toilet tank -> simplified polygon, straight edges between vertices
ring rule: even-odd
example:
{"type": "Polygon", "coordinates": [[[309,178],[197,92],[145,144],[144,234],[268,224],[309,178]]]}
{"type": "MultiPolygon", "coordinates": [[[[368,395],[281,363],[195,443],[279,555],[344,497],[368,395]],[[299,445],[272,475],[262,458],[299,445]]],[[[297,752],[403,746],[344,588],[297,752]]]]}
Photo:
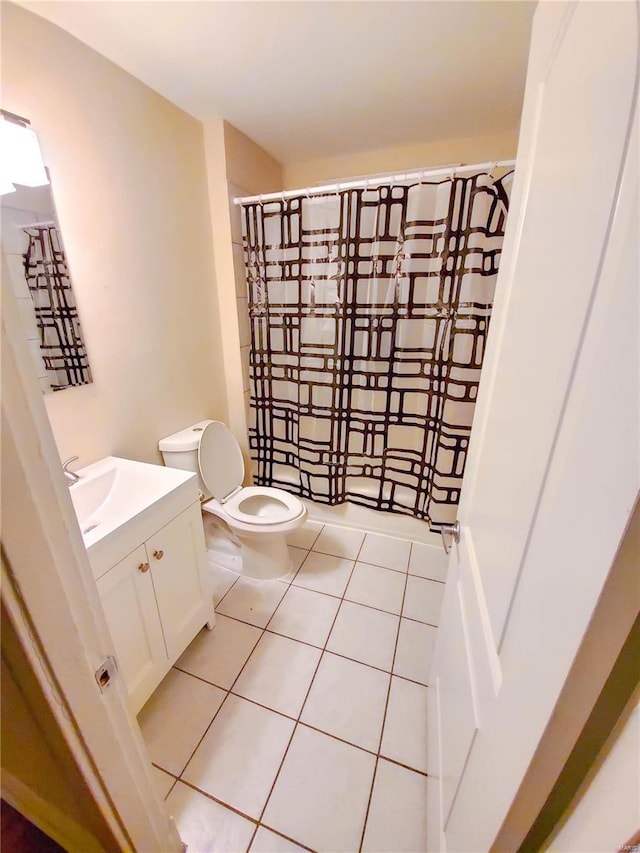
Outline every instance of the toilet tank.
{"type": "Polygon", "coordinates": [[[200,474],[198,460],[198,450],[203,429],[212,421],[204,420],[162,439],[157,443],[162,455],[165,466],[185,470],[196,473],[198,477],[198,486],[201,493],[207,498],[211,497],[202,480],[200,474]]]}

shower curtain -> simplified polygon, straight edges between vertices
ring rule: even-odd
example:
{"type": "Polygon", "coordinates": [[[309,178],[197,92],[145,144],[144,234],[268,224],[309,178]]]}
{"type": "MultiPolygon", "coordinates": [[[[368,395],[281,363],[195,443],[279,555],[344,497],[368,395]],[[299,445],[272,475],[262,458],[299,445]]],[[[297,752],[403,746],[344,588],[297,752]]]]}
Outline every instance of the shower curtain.
{"type": "Polygon", "coordinates": [[[27,249],[23,257],[25,277],[34,305],[42,358],[49,375],[52,391],[92,382],[91,372],[83,339],[65,254],[57,227],[52,225],[38,225],[24,228],[28,241],[27,249]]]}
{"type": "Polygon", "coordinates": [[[245,204],[243,208],[244,247],[251,327],[249,440],[257,484],[277,486],[319,502],[332,505],[348,501],[384,511],[406,514],[428,521],[434,528],[455,518],[468,446],[506,219],[510,175],[498,180],[483,173],[429,182],[390,185],[245,204]]]}

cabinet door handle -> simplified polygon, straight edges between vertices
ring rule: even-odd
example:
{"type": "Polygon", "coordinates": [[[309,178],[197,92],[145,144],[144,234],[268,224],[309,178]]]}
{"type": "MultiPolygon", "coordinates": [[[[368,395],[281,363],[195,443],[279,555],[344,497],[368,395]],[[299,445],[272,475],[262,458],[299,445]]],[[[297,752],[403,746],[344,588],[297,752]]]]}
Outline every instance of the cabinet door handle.
{"type": "Polygon", "coordinates": [[[153,556],[158,560],[160,560],[163,558],[164,554],[163,550],[157,550],[153,552],[153,556]]]}
{"type": "Polygon", "coordinates": [[[139,564],[138,568],[141,573],[145,573],[145,572],[149,571],[150,565],[149,567],[149,563],[146,562],[139,564]]]}

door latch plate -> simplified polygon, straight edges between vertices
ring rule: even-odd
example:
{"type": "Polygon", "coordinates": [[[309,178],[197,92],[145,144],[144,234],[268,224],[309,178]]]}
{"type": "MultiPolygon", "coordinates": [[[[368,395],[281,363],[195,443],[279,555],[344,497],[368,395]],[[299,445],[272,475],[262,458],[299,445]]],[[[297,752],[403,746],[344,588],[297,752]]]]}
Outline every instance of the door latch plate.
{"type": "Polygon", "coordinates": [[[118,672],[118,668],[116,658],[113,656],[108,656],[101,666],[95,671],[95,679],[102,693],[109,687],[110,687],[118,672]]]}

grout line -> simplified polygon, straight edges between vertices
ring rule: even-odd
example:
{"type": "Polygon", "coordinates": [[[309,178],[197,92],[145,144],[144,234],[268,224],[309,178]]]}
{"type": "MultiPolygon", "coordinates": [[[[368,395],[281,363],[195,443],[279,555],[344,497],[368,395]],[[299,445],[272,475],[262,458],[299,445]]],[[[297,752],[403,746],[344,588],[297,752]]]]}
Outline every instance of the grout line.
{"type": "Polygon", "coordinates": [[[157,762],[151,761],[151,765],[155,767],[160,770],[167,775],[168,775],[174,779],[175,782],[179,778],[175,776],[175,774],[158,764],[157,762]]]}
{"type": "MultiPolygon", "coordinates": [[[[378,766],[380,759],[380,754],[382,747],[392,685],[393,675],[389,680],[380,736],[378,747],[378,753],[376,757],[370,792],[363,824],[359,847],[360,852],[363,846],[373,795],[378,766]]],[[[401,624],[401,619],[399,619],[396,635],[393,657],[391,665],[391,674],[394,669],[401,624]]],[[[408,582],[408,574],[406,574],[401,606],[401,612],[404,608],[404,605],[408,582]]],[[[408,564],[410,563],[411,553],[413,545],[411,543],[409,554],[408,564]]]]}
{"type": "MultiPolygon", "coordinates": [[[[322,530],[326,527],[342,530],[346,529],[364,533],[365,537],[373,531],[364,530],[360,528],[347,527],[323,522],[323,526],[310,547],[305,550],[315,551],[315,553],[322,553],[326,555],[340,557],[340,555],[329,554],[314,548],[322,530]]],[[[421,542],[403,537],[398,537],[387,534],[376,534],[401,542],[408,542],[410,546],[410,555],[414,544],[429,547],[439,552],[441,546],[434,544],[421,542]]],[[[418,575],[410,571],[410,558],[405,570],[392,569],[387,566],[377,566],[380,568],[387,568],[392,571],[400,573],[409,574],[413,576],[443,584],[446,582],[433,578],[427,578],[422,575],[418,575]]],[[[370,565],[379,565],[365,560],[360,561],[370,565]]],[[[302,546],[292,546],[300,548],[302,546]]]]}
{"type": "Polygon", "coordinates": [[[439,579],[425,577],[424,575],[419,575],[409,571],[408,574],[412,577],[420,579],[429,581],[433,583],[437,583],[442,585],[446,585],[446,581],[437,580],[439,579]]]}
{"type": "MultiPolygon", "coordinates": [[[[290,588],[305,562],[311,552],[307,550],[306,554],[298,568],[289,572],[293,576],[288,580],[284,580],[283,578],[267,579],[269,582],[274,581],[281,584],[285,590],[276,608],[277,609],[290,588]]],[[[258,628],[265,631],[264,626],[257,626],[243,620],[220,611],[220,615],[227,616],[227,618],[235,618],[240,621],[258,628]]],[[[221,603],[242,576],[241,574],[232,586],[218,603],[217,608],[221,603]]],[[[245,577],[246,581],[257,580],[261,582],[266,582],[259,579],[245,577]]],[[[270,621],[274,614],[273,613],[266,624],[270,621]]],[[[302,551],[307,549],[298,549],[302,551]]],[[[297,547],[295,546],[287,546],[290,547],[297,547]]]]}
{"type": "Polygon", "coordinates": [[[182,668],[174,664],[172,668],[173,668],[196,679],[200,681],[216,688],[226,693],[230,692],[230,689],[226,687],[222,687],[220,684],[210,681],[203,677],[182,668]]]}
{"type": "MultiPolygon", "coordinates": [[[[294,573],[288,585],[291,586],[297,577],[301,570],[304,564],[308,558],[311,552],[310,549],[306,551],[306,554],[297,569],[294,573]]],[[[294,545],[289,547],[295,547],[294,545]]]]}
{"type": "Polygon", "coordinates": [[[312,550],[314,546],[321,534],[327,526],[327,524],[323,522],[316,522],[321,525],[319,530],[312,543],[309,550],[312,550]]]}
{"type": "Polygon", "coordinates": [[[194,756],[197,750],[206,736],[208,732],[220,711],[225,704],[232,688],[235,684],[250,657],[258,644],[264,633],[264,629],[262,631],[252,648],[240,671],[236,677],[210,722],[195,747],[184,766],[183,766],[179,777],[181,781],[183,781],[182,777],[188,765],[194,756]]]}
{"type": "Polygon", "coordinates": [[[184,781],[182,777],[188,765],[199,747],[224,704],[228,695],[228,691],[227,693],[217,709],[208,725],[206,727],[202,735],[190,755],[185,764],[183,765],[178,778],[180,781],[184,781]]]}
{"type": "MultiPolygon", "coordinates": [[[[243,696],[234,693],[235,696],[291,720],[299,722],[300,726],[310,729],[375,757],[379,754],[380,758],[409,771],[428,778],[428,773],[391,757],[366,748],[310,724],[302,720],[297,720],[276,710],[243,696]]],[[[164,799],[170,795],[178,782],[182,783],[251,821],[255,823],[261,823],[258,819],[252,818],[227,802],[186,780],[177,777],[165,768],[155,762],[151,762],[152,766],[159,770],[172,780],[172,784],[164,799]]],[[[265,824],[259,824],[294,843],[299,844],[301,843],[283,833],[265,824]]]]}
{"type": "Polygon", "coordinates": [[[235,586],[240,578],[239,573],[238,576],[233,582],[229,588],[225,593],[219,600],[218,602],[214,604],[214,609],[217,613],[217,607],[220,605],[235,586]]]}
{"type": "MultiPolygon", "coordinates": [[[[314,849],[305,845],[280,831],[275,829],[268,825],[261,822],[259,822],[257,830],[262,828],[279,836],[285,839],[303,849],[311,853],[315,853],[314,849]]],[[[256,832],[252,838],[250,844],[252,844],[256,834],[258,833],[256,829],[256,832]]]]}
{"type": "MultiPolygon", "coordinates": [[[[288,743],[266,799],[259,821],[262,821],[272,795],[283,767],[297,729],[300,724],[300,719],[312,688],[318,671],[325,653],[326,647],[339,614],[342,604],[342,600],[337,609],[329,631],[326,638],[325,643],[311,679],[288,743]]],[[[355,560],[354,565],[351,570],[349,581],[355,567],[355,560]]],[[[257,830],[250,842],[250,847],[255,837],[257,830]]],[[[358,552],[359,553],[364,542],[364,537],[358,552]]]]}
{"type": "MultiPolygon", "coordinates": [[[[354,569],[352,568],[345,590],[341,595],[330,593],[310,587],[296,584],[295,580],[302,569],[306,558],[305,559],[290,582],[277,581],[284,586],[294,586],[298,589],[304,589],[333,599],[346,600],[363,607],[380,612],[389,614],[395,616],[399,616],[421,624],[425,624],[437,628],[438,626],[413,617],[407,617],[401,613],[395,613],[391,611],[355,600],[345,598],[349,582],[351,579],[354,569]]],[[[364,565],[371,565],[375,568],[380,568],[400,576],[404,575],[405,579],[405,588],[406,588],[408,573],[400,572],[371,564],[364,565]]],[[[263,626],[257,626],[238,617],[221,612],[221,615],[236,619],[259,628],[263,626]]],[[[353,562],[355,566],[358,562],[362,563],[356,559],[352,560],[348,558],[335,558],[344,560],[348,562],[353,562]]],[[[275,610],[266,624],[265,629],[268,629],[269,623],[275,614],[275,610]]],[[[429,580],[424,578],[418,578],[421,580],[429,580]]],[[[437,581],[429,581],[435,583],[441,583],[437,581]]],[[[321,553],[319,552],[308,552],[311,553],[321,553]]],[[[282,599],[278,605],[279,608],[282,599]]],[[[402,605],[404,607],[404,598],[402,605]]],[[[418,577],[413,575],[410,577],[418,577]]],[[[332,555],[324,555],[327,556],[334,556],[332,555]]],[[[286,593],[285,591],[283,598],[286,593]]],[[[223,599],[221,599],[220,604],[223,599]]]]}
{"type": "Polygon", "coordinates": [[[416,619],[412,617],[403,616],[402,618],[408,620],[406,621],[412,622],[430,627],[437,629],[438,625],[420,620],[416,619]]]}
{"type": "MultiPolygon", "coordinates": [[[[295,545],[291,545],[291,547],[296,547],[301,549],[310,551],[313,547],[322,532],[327,525],[323,522],[314,522],[320,524],[320,528],[312,541],[311,545],[307,546],[295,545]]],[[[312,519],[308,519],[308,521],[313,521],[312,519]]],[[[292,544],[288,542],[287,544],[292,544]]]]}
{"type": "MultiPolygon", "coordinates": [[[[357,562],[358,558],[343,554],[337,554],[312,548],[313,553],[322,554],[320,555],[334,557],[335,559],[339,559],[357,562]]],[[[358,549],[358,555],[362,547],[362,543],[358,549]]]]}
{"type": "MultiPolygon", "coordinates": [[[[292,582],[291,586],[295,586],[295,588],[319,594],[334,600],[342,601],[395,617],[437,629],[438,625],[387,610],[347,598],[345,589],[345,595],[339,596],[327,593],[301,586],[292,582]]],[[[265,627],[256,624],[231,614],[216,610],[216,615],[220,615],[243,623],[260,630],[267,630],[272,633],[279,633],[268,626],[275,615],[275,610],[267,622],[265,627]]],[[[278,604],[277,610],[286,595],[286,591],[278,604]]],[[[315,645],[307,641],[298,640],[309,645],[315,645]]]]}
{"type": "MultiPolygon", "coordinates": [[[[217,566],[225,571],[231,572],[238,575],[229,588],[221,598],[214,604],[214,608],[218,613],[217,609],[241,578],[245,578],[247,580],[260,580],[258,579],[253,579],[236,572],[232,569],[226,569],[223,567],[217,566]]],[[[290,586],[300,570],[300,569],[310,553],[309,549],[301,548],[297,546],[288,546],[289,547],[295,547],[299,550],[305,550],[306,554],[298,568],[294,570],[293,569],[288,573],[293,575],[290,580],[285,580],[281,578],[272,579],[286,586],[290,586]]],[[[221,615],[225,615],[223,612],[221,615]]]]}
{"type": "MultiPolygon", "coordinates": [[[[415,684],[422,686],[429,686],[428,684],[391,671],[383,669],[344,654],[335,651],[331,649],[327,649],[327,654],[328,653],[373,669],[376,671],[394,675],[394,677],[398,677],[415,684]]],[[[229,616],[225,614],[220,614],[225,618],[240,622],[240,623],[259,630],[263,630],[268,633],[301,643],[312,648],[324,650],[324,648],[300,639],[286,635],[269,628],[263,629],[237,617],[229,616]]],[[[400,617],[400,624],[402,619],[406,619],[406,617],[400,617]]],[[[428,627],[438,627],[436,626],[428,625],[428,627]]],[[[427,625],[427,623],[417,623],[420,624],[427,625]]],[[[417,620],[406,620],[414,622],[417,620]]],[[[354,603],[349,601],[346,603],[354,603]]],[[[377,608],[369,608],[374,610],[377,608]]],[[[383,613],[387,611],[379,611],[383,613]]],[[[395,614],[387,614],[392,616],[395,614]]],[[[207,682],[216,685],[212,682],[207,682]]],[[[227,688],[220,688],[226,690],[227,688]]]]}
{"type": "Polygon", "coordinates": [[[426,778],[429,778],[429,774],[425,771],[420,770],[395,759],[391,758],[384,754],[380,753],[378,757],[383,760],[398,766],[411,772],[413,772],[426,778]]]}
{"type": "Polygon", "coordinates": [[[179,782],[216,803],[228,809],[243,818],[249,821],[257,826],[258,820],[221,799],[202,789],[184,779],[176,780],[176,782],[179,782]]]}
{"type": "Polygon", "coordinates": [[[297,721],[299,725],[324,735],[361,751],[374,757],[378,754],[375,751],[362,746],[311,724],[301,719],[297,721]]]}
{"type": "MultiPolygon", "coordinates": [[[[445,585],[447,581],[442,581],[437,579],[428,577],[411,572],[409,568],[405,569],[397,569],[370,562],[362,559],[357,559],[357,562],[366,565],[384,569],[402,575],[409,575],[416,578],[445,585]]],[[[341,555],[332,554],[324,551],[317,550],[312,547],[309,552],[320,554],[324,556],[331,556],[337,559],[351,560],[352,558],[341,555]]],[[[410,541],[408,540],[399,540],[402,541],[410,541]]]]}
{"type": "MultiPolygon", "coordinates": [[[[290,637],[270,629],[268,627],[286,596],[286,590],[264,628],[254,625],[236,617],[225,614],[219,614],[225,617],[240,622],[260,631],[260,634],[235,678],[230,688],[223,688],[187,671],[182,669],[174,664],[174,668],[184,673],[224,691],[226,695],[177,778],[172,772],[167,774],[175,779],[166,797],[170,795],[179,781],[196,791],[254,823],[256,827],[249,843],[248,850],[253,843],[257,832],[260,826],[308,850],[312,849],[292,838],[262,822],[263,817],[283,767],[296,731],[299,725],[310,729],[371,755],[375,756],[375,764],[361,838],[360,849],[363,842],[373,794],[378,764],[381,758],[420,775],[427,776],[427,774],[393,759],[380,754],[388,710],[392,681],[402,618],[401,614],[394,614],[384,610],[357,602],[352,602],[344,598],[365,540],[366,534],[358,550],[358,556],[354,559],[329,555],[353,563],[344,592],[341,597],[295,585],[300,588],[336,599],[340,602],[323,646],[319,647],[305,641],[290,637]],[[294,725],[290,737],[259,818],[251,818],[228,804],[205,791],[200,789],[183,779],[182,775],[198,749],[226,701],[229,695],[243,699],[290,720],[294,720],[294,725]],[[389,677],[389,683],[377,753],[360,746],[302,721],[301,717],[317,675],[320,665],[325,654],[331,654],[383,673],[389,677]],[[297,718],[295,718],[234,692],[233,689],[252,656],[255,650],[267,631],[271,634],[281,636],[294,642],[301,643],[315,649],[320,649],[320,655],[297,718]],[[393,658],[390,671],[381,669],[341,654],[328,650],[327,646],[332,632],[341,610],[344,601],[379,611],[398,618],[398,623],[393,658]]],[[[290,581],[281,582],[290,588],[311,553],[324,553],[319,551],[313,551],[313,544],[311,549],[299,549],[308,551],[306,555],[290,581]]],[[[402,610],[405,601],[408,583],[409,571],[401,572],[381,565],[379,568],[405,575],[405,579],[402,602],[402,610]]],[[[398,675],[394,676],[403,680],[426,687],[423,683],[398,675]]],[[[240,575],[220,600],[219,605],[241,577],[240,575]]],[[[323,525],[316,536],[315,543],[326,525],[323,525]]],[[[419,624],[431,625],[429,623],[423,623],[415,619],[410,620],[419,624]]],[[[413,544],[410,540],[409,563],[413,544]]],[[[155,765],[161,770],[166,773],[165,769],[155,765]]],[[[432,580],[425,578],[420,578],[424,580],[432,580]]]]}
{"type": "MultiPolygon", "coordinates": [[[[256,625],[252,625],[251,628],[257,628],[261,631],[260,635],[253,646],[247,658],[240,668],[240,669],[227,691],[227,694],[224,698],[220,704],[220,706],[214,715],[211,721],[205,730],[204,733],[198,742],[195,748],[189,757],[189,759],[182,769],[180,773],[180,779],[182,782],[182,775],[188,767],[189,763],[195,754],[199,747],[202,742],[206,736],[214,721],[220,712],[225,703],[230,695],[237,695],[231,693],[236,683],[242,674],[251,657],[255,651],[257,646],[260,641],[264,636],[266,631],[266,627],[262,628],[256,625]]],[[[278,605],[271,616],[267,625],[268,625],[279,606],[281,605],[287,593],[286,591],[278,603],[278,605]]],[[[205,681],[205,679],[201,679],[201,681],[205,681]]],[[[295,725],[293,730],[295,733],[295,725]]],[[[271,792],[269,792],[269,796],[271,796],[271,792]]],[[[226,615],[223,612],[222,616],[226,615]]],[[[287,752],[289,748],[287,745],[287,752]]],[[[293,737],[293,731],[291,736],[293,737]]],[[[269,798],[267,797],[267,803],[269,798]]],[[[234,618],[232,617],[226,617],[229,618],[234,618]]],[[[333,628],[333,623],[331,627],[333,628]]],[[[283,714],[282,716],[287,716],[283,714]]],[[[319,657],[322,658],[322,655],[319,657]]],[[[266,802],[265,807],[266,809],[266,802]]],[[[319,666],[319,660],[318,663],[319,666]]],[[[288,742],[291,743],[291,741],[288,742]]]]}
{"type": "Polygon", "coordinates": [[[172,784],[167,792],[162,799],[166,801],[167,798],[171,793],[175,787],[176,783],[178,782],[178,778],[174,774],[162,767],[158,764],[152,761],[151,760],[151,765],[165,774],[169,776],[172,780],[172,784]]]}
{"type": "MultiPolygon", "coordinates": [[[[229,688],[223,687],[219,684],[213,682],[179,667],[174,664],[173,668],[181,672],[221,691],[242,699],[291,720],[297,721],[299,716],[293,716],[261,702],[255,699],[246,696],[229,688]]],[[[361,662],[345,656],[339,655],[329,650],[324,650],[314,646],[309,647],[321,652],[320,659],[326,654],[333,655],[342,659],[362,665],[388,676],[428,689],[428,685],[406,678],[402,676],[398,676],[390,672],[373,667],[367,664],[361,664],[361,662]]],[[[300,719],[301,724],[355,747],[374,755],[378,754],[374,750],[370,750],[355,743],[344,739],[307,722],[300,719]]],[[[164,772],[173,776],[174,774],[159,765],[155,765],[164,772]]],[[[401,764],[398,760],[388,758],[396,763],[401,764]]],[[[283,635],[274,635],[278,637],[283,635]]],[[[296,643],[301,641],[292,641],[296,643]]],[[[303,708],[300,709],[302,714],[303,708]]]]}
{"type": "MultiPolygon", "coordinates": [[[[276,611],[281,605],[289,591],[290,585],[281,583],[280,585],[283,591],[278,601],[272,614],[263,625],[256,625],[255,622],[250,622],[245,619],[240,619],[236,616],[232,616],[220,610],[220,615],[224,616],[228,619],[235,619],[239,622],[243,622],[247,625],[251,625],[252,628],[256,628],[260,631],[264,631],[273,618],[276,611]]],[[[278,581],[270,581],[270,583],[278,583],[278,581]]]]}

